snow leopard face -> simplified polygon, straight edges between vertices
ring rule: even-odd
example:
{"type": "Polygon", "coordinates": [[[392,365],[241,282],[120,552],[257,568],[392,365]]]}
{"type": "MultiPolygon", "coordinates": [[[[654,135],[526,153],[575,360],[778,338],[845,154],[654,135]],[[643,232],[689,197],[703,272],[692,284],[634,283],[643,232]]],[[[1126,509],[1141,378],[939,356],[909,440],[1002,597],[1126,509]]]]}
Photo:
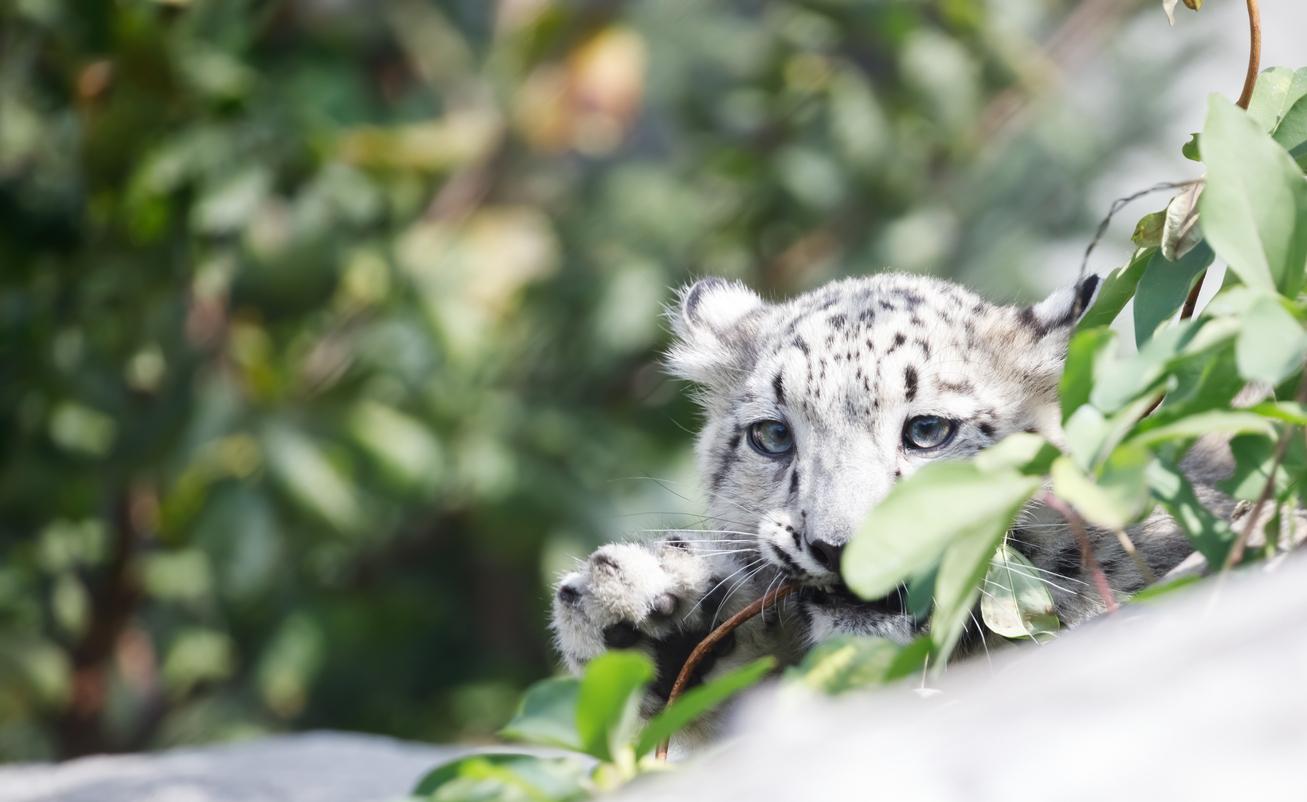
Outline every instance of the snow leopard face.
{"type": "Polygon", "coordinates": [[[838,590],[841,552],[871,508],[901,479],[933,460],[965,457],[1018,430],[1057,435],[1057,389],[1070,330],[1098,284],[1094,276],[1030,308],[995,305],[952,283],[920,276],[886,274],[842,280],[783,303],[767,303],[744,285],[707,278],[684,289],[672,317],[677,339],[667,357],[673,373],[697,383],[707,417],[696,446],[709,503],[709,515],[754,540],[757,552],[748,551],[804,585],[838,590]]]}

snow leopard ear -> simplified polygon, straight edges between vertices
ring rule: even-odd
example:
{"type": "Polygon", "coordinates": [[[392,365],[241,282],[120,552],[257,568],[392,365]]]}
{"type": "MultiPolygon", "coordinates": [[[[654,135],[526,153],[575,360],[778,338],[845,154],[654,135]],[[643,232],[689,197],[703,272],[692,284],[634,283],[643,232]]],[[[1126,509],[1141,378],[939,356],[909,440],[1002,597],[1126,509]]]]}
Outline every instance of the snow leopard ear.
{"type": "Polygon", "coordinates": [[[1101,283],[1097,275],[1089,274],[1072,286],[1060,288],[1038,303],[1021,309],[1019,315],[1021,323],[1031,328],[1041,338],[1052,333],[1061,332],[1064,336],[1069,335],[1071,329],[1092,305],[1101,283]]]}
{"type": "Polygon", "coordinates": [[[731,378],[745,366],[751,354],[748,335],[748,321],[766,304],[755,292],[739,282],[712,277],[699,280],[682,288],[678,294],[678,303],[667,311],[676,338],[665,359],[673,375],[707,386],[715,386],[731,378]]]}

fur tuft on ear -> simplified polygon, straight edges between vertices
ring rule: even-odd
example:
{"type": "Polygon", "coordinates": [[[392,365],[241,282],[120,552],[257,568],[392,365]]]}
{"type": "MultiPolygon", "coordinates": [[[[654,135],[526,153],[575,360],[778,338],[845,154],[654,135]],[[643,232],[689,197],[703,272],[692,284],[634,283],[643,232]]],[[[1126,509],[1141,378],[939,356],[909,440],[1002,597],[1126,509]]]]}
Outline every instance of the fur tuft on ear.
{"type": "Polygon", "coordinates": [[[744,366],[751,352],[747,338],[740,336],[744,331],[746,320],[766,306],[763,300],[752,290],[741,283],[711,276],[680,289],[678,303],[667,310],[676,338],[666,357],[669,369],[674,375],[707,386],[714,386],[744,366]]]}
{"type": "Polygon", "coordinates": [[[1100,287],[1100,280],[1097,275],[1091,274],[1086,276],[1075,285],[1058,289],[1037,304],[1021,309],[1019,315],[1022,323],[1035,330],[1036,334],[1041,337],[1059,329],[1068,329],[1076,323],[1090,307],[1100,287]]]}

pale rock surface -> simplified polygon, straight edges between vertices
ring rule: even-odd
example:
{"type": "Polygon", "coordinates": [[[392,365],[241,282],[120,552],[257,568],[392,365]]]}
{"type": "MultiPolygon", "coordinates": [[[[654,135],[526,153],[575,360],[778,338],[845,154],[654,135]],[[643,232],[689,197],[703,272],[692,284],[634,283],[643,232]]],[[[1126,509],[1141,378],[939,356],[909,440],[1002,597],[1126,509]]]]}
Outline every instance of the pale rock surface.
{"type": "Polygon", "coordinates": [[[229,745],[173,750],[155,754],[89,757],[59,764],[0,767],[0,802],[387,802],[403,798],[421,775],[461,750],[408,743],[381,737],[329,732],[317,732],[300,735],[274,737],[229,745]]]}
{"type": "Polygon", "coordinates": [[[628,802],[679,802],[696,799],[770,801],[869,799],[968,801],[1168,799],[1198,800],[1307,799],[1307,558],[1299,556],[1270,571],[1260,566],[1222,580],[1210,579],[1157,603],[1130,609],[1067,634],[1051,644],[1012,649],[956,667],[927,694],[911,685],[832,701],[795,694],[793,688],[754,699],[734,725],[743,735],[728,747],[658,782],[639,786],[621,797],[628,802]]]}

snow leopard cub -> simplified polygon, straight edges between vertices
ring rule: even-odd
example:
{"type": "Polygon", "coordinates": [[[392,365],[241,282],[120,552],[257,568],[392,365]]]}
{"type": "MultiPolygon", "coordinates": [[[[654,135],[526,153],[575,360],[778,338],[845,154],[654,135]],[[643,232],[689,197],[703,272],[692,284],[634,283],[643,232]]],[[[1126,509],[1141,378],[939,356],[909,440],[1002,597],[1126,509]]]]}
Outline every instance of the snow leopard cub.
{"type": "MultiPolygon", "coordinates": [[[[877,634],[906,642],[924,626],[906,610],[902,592],[876,601],[860,601],[840,586],[840,553],[871,507],[899,480],[933,460],[966,457],[1014,432],[1031,431],[1060,440],[1058,386],[1070,333],[1098,287],[1095,275],[1030,307],[997,306],[952,283],[921,276],[884,274],[841,280],[783,303],[768,303],[742,284],[707,278],[682,290],[678,307],[670,312],[676,339],[666,358],[673,373],[696,384],[706,417],[696,447],[707,503],[704,531],[684,531],[657,542],[612,544],[598,549],[581,569],[562,578],[555,593],[552,624],[560,652],[573,671],[608,648],[643,647],[657,662],[654,696],[665,698],[685,656],[710,628],[783,580],[804,585],[793,603],[749,621],[704,664],[702,672],[737,665],[767,652],[788,661],[812,643],[835,633],[877,634]]],[[[1088,583],[1074,536],[1053,511],[1032,504],[1010,538],[1048,580],[1062,621],[1070,626],[1099,611],[1101,602],[1088,583]]],[[[1133,539],[1152,574],[1163,575],[1193,550],[1172,522],[1159,516],[1138,527],[1133,539]]],[[[1094,533],[1096,556],[1116,590],[1128,593],[1142,586],[1145,577],[1112,533],[1094,533]]]]}

